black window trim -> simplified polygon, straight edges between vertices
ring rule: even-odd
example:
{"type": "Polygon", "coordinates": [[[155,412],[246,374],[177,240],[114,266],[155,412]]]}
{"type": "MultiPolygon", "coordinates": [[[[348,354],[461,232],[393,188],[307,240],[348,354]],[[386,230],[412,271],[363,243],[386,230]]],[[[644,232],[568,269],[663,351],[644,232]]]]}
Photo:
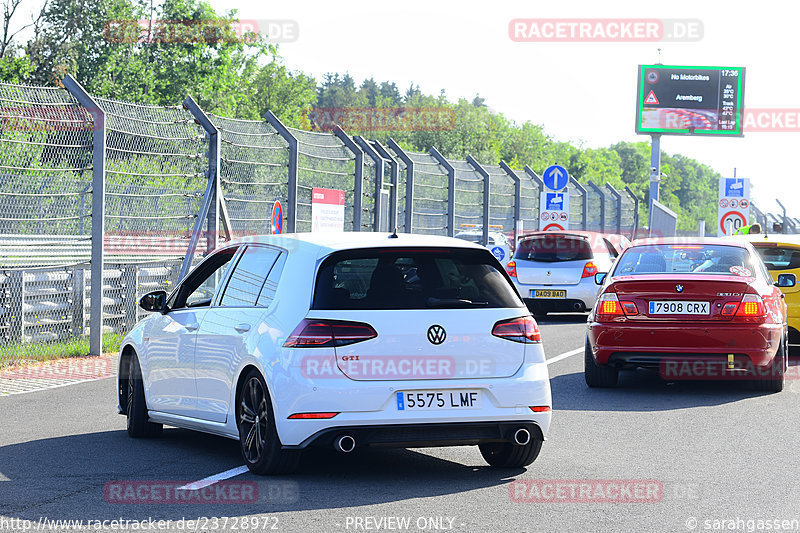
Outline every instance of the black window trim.
{"type": "MultiPolygon", "coordinates": [[[[206,264],[218,255],[232,248],[236,249],[232,257],[229,262],[238,261],[237,258],[245,247],[240,243],[220,247],[204,258],[177,284],[167,298],[167,302],[177,295],[186,282],[193,278],[206,264]]],[[[227,280],[230,274],[230,269],[224,277],[216,291],[209,306],[202,306],[205,308],[213,307],[222,286],[227,283],[227,280]]],[[[183,307],[175,308],[170,308],[167,312],[177,311],[189,309],[195,309],[184,305],[183,307]]]]}

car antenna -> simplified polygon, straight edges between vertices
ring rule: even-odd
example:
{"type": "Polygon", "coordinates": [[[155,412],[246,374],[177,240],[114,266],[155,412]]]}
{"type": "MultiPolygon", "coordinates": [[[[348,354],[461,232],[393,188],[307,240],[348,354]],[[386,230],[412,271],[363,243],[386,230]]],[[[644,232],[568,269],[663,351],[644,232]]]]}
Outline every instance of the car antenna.
{"type": "Polygon", "coordinates": [[[395,226],[393,230],[393,232],[389,237],[390,239],[395,238],[393,239],[399,238],[397,234],[397,227],[395,226]]]}

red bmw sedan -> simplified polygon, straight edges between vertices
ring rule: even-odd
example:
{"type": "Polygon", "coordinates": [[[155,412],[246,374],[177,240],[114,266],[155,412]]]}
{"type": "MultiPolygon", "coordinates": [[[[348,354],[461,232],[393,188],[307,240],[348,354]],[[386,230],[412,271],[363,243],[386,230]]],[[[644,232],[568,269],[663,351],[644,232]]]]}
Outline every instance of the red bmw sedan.
{"type": "Polygon", "coordinates": [[[619,257],[610,273],[596,275],[596,281],[603,286],[589,318],[585,349],[585,380],[589,387],[611,387],[617,384],[619,370],[645,368],[658,369],[663,378],[670,381],[681,380],[747,379],[761,390],[778,392],[783,389],[788,362],[787,349],[787,311],[780,288],[793,286],[796,282],[794,274],[783,275],[774,283],[757,253],[749,243],[720,239],[646,239],[635,242],[619,257]]]}

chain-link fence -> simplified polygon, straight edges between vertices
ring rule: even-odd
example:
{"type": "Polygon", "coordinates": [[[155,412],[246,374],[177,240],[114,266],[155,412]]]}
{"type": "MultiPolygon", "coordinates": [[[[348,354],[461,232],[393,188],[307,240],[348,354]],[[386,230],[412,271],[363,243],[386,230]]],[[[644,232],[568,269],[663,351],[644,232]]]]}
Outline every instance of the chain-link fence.
{"type": "MultiPolygon", "coordinates": [[[[143,293],[173,287],[183,273],[224,239],[282,231],[311,231],[318,228],[314,219],[315,189],[332,189],[344,195],[344,231],[393,231],[452,236],[466,228],[481,229],[485,240],[490,230],[513,236],[539,229],[542,181],[531,168],[511,169],[506,163],[484,164],[473,159],[449,160],[433,148],[429,153],[407,151],[390,139],[387,144],[351,136],[338,128],[325,134],[286,127],[269,111],[263,120],[241,120],[206,114],[190,97],[180,106],[152,106],[92,97],[68,76],[65,89],[0,84],[0,365],[26,358],[47,358],[111,350],[144,313],[137,304],[143,293]]],[[[572,179],[567,187],[570,197],[570,228],[630,231],[637,223],[637,201],[630,191],[592,191],[572,179]],[[597,210],[598,198],[604,197],[604,210],[597,210]]]]}
{"type": "Polygon", "coordinates": [[[226,203],[233,236],[271,233],[271,213],[275,201],[288,203],[288,184],[289,150],[287,141],[266,121],[232,119],[209,114],[210,120],[219,131],[220,139],[220,157],[219,172],[223,198],[226,203]]]}

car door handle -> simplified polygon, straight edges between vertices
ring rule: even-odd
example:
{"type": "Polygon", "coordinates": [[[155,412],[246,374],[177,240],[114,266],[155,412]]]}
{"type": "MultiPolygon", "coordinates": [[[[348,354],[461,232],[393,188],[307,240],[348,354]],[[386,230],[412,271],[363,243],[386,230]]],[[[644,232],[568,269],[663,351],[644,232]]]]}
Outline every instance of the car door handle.
{"type": "Polygon", "coordinates": [[[245,323],[241,323],[234,327],[235,330],[240,333],[244,333],[250,330],[250,325],[245,323]]]}
{"type": "Polygon", "coordinates": [[[195,331],[199,328],[199,324],[197,323],[189,323],[185,325],[184,324],[184,328],[189,331],[195,331]]]}

